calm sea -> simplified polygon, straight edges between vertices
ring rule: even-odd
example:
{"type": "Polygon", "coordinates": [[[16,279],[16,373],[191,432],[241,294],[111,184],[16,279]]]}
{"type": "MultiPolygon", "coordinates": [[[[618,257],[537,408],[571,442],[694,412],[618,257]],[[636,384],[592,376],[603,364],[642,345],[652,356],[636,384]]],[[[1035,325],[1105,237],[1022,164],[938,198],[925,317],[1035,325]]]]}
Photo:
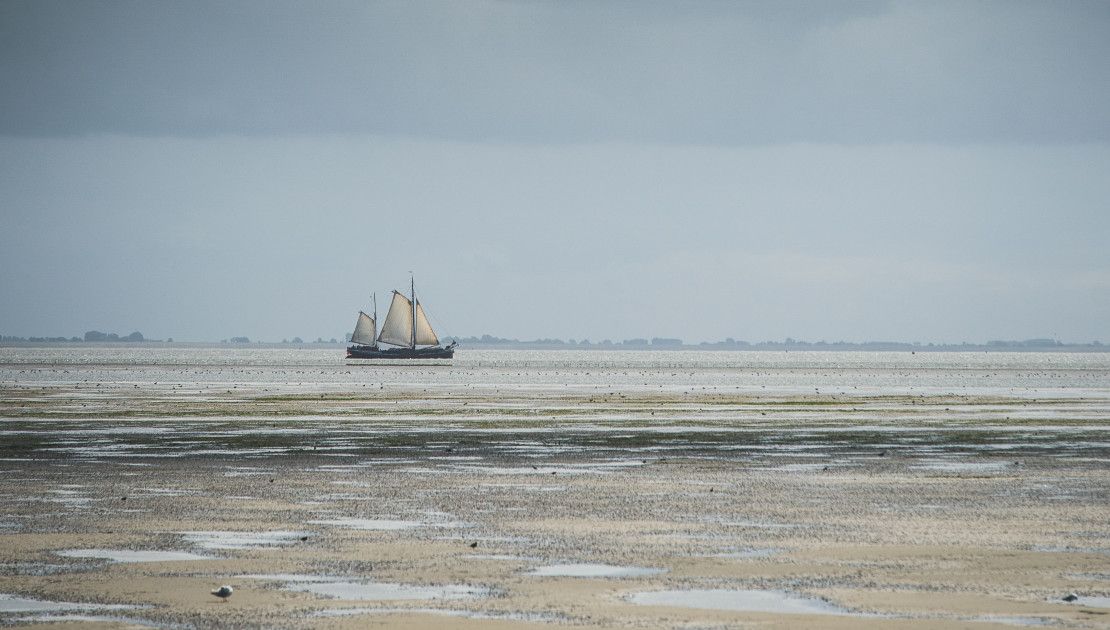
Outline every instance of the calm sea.
{"type": "Polygon", "coordinates": [[[345,360],[342,349],[291,349],[236,347],[45,347],[0,347],[0,384],[34,383],[60,385],[85,381],[143,383],[227,382],[341,389],[373,382],[389,388],[449,390],[464,386],[468,389],[570,391],[714,391],[721,392],[799,394],[944,394],[1032,397],[1103,397],[1110,394],[1110,353],[802,352],[483,350],[461,349],[451,362],[386,364],[345,360]]]}

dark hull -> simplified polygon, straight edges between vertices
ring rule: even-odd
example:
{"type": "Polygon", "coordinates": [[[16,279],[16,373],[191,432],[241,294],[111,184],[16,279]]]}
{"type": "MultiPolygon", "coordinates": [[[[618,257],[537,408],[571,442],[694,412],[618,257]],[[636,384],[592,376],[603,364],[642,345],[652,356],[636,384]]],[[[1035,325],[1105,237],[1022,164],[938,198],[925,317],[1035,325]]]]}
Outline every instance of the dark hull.
{"type": "Polygon", "coordinates": [[[347,358],[356,359],[448,359],[453,358],[454,346],[443,347],[415,348],[374,348],[363,346],[347,346],[347,358]]]}

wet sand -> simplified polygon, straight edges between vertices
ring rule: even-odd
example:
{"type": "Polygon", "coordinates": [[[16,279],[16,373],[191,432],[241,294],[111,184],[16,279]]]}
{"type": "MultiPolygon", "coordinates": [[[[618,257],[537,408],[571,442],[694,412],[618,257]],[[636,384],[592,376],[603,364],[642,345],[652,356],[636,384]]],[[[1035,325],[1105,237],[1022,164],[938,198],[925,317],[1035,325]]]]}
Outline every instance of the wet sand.
{"type": "Polygon", "coordinates": [[[106,362],[58,366],[23,361],[0,367],[0,622],[82,627],[525,627],[551,625],[602,627],[992,627],[997,626],[1110,627],[1110,397],[1103,370],[1062,374],[1083,387],[922,388],[915,392],[818,382],[816,388],[782,387],[769,392],[752,383],[727,388],[728,376],[662,370],[612,386],[596,365],[556,371],[512,366],[396,367],[315,366],[299,368],[182,365],[149,369],[106,362]],[[208,594],[223,583],[236,590],[226,603],[208,594]]]}

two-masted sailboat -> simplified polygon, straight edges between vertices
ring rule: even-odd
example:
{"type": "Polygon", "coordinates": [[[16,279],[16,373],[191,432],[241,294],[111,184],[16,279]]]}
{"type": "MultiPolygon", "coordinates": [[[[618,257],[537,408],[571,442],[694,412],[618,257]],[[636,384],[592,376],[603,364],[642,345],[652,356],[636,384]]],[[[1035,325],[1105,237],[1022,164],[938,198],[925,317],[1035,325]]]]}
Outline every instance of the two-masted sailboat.
{"type": "Polygon", "coordinates": [[[394,290],[392,300],[380,333],[376,334],[377,313],[375,296],[373,317],[360,311],[347,353],[347,358],[368,359],[448,359],[453,357],[456,341],[443,348],[428,320],[423,307],[415,296],[414,281],[411,287],[411,299],[394,290]],[[382,348],[379,343],[395,347],[382,348]]]}

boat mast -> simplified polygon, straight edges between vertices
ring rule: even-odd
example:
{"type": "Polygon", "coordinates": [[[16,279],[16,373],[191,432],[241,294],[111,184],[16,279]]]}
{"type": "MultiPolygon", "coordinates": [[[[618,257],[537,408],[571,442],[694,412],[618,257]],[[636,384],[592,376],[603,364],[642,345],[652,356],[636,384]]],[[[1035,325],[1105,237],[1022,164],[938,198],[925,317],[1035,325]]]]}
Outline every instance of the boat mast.
{"type": "Polygon", "coordinates": [[[372,347],[377,348],[377,324],[378,326],[377,318],[378,320],[376,305],[376,292],[372,292],[372,297],[374,317],[374,337],[372,340],[372,347]]]}
{"type": "Polygon", "coordinates": [[[412,323],[411,332],[411,346],[414,350],[416,346],[416,302],[414,284],[414,278],[410,275],[410,285],[412,299],[411,304],[411,319],[412,323]]]}

